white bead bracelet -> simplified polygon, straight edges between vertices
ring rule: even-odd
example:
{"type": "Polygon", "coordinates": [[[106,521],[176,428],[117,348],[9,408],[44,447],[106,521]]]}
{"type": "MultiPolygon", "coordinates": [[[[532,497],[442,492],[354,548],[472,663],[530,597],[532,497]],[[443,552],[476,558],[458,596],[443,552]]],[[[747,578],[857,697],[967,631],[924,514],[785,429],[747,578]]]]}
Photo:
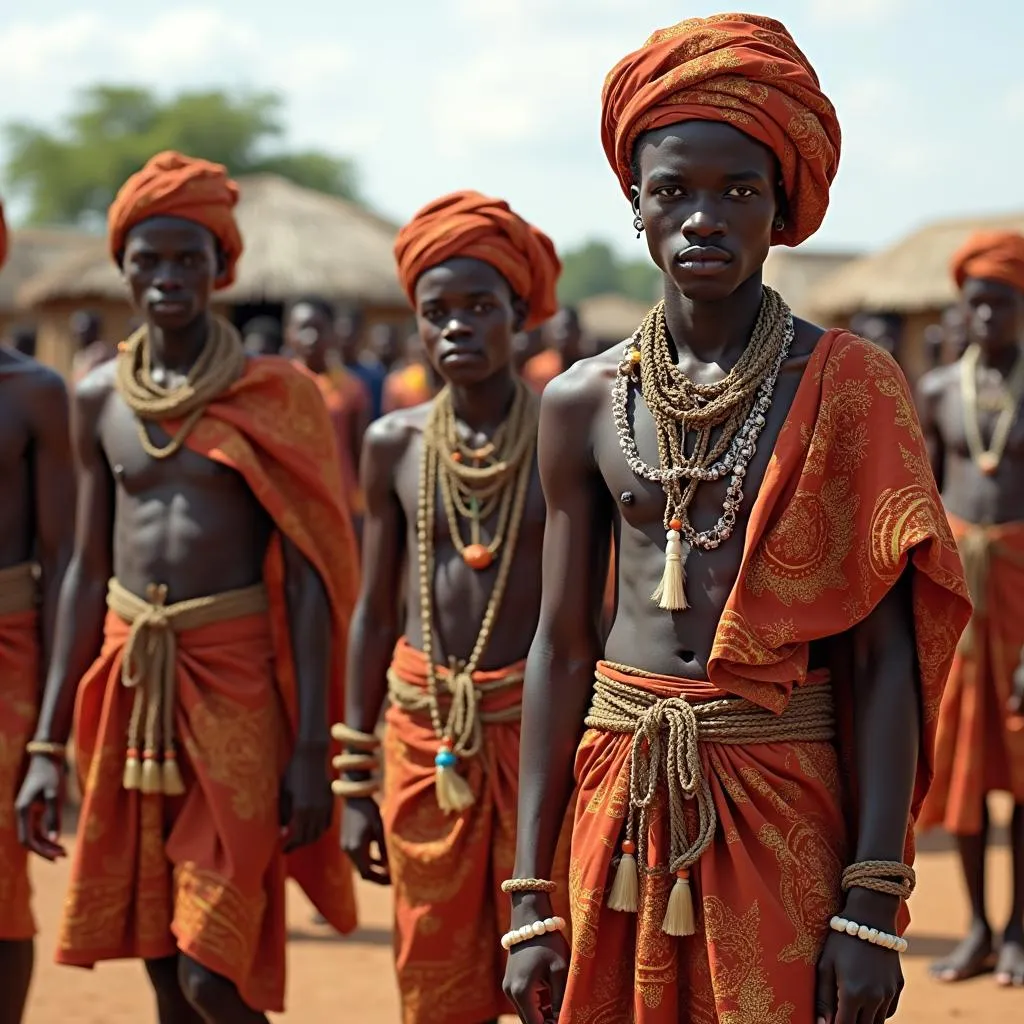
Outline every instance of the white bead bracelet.
{"type": "Polygon", "coordinates": [[[566,921],[561,917],[552,917],[529,924],[505,933],[500,941],[502,946],[506,951],[518,944],[533,938],[540,937],[550,932],[565,930],[566,921]]]}
{"type": "Polygon", "coordinates": [[[866,942],[903,954],[908,949],[908,943],[906,939],[865,926],[835,915],[830,922],[831,929],[838,933],[843,933],[866,942]]]}

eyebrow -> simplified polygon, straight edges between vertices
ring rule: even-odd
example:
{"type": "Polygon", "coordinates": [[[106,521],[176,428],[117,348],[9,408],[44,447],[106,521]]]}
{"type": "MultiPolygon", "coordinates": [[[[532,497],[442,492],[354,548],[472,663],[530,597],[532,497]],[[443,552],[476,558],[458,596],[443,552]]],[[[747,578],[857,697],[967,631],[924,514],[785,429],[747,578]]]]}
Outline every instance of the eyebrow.
{"type": "MultiPolygon", "coordinates": [[[[464,297],[471,300],[482,298],[495,298],[497,293],[493,290],[489,289],[477,289],[475,291],[464,293],[464,297]]],[[[445,301],[450,298],[447,294],[423,296],[420,300],[421,305],[426,305],[445,301]]],[[[455,297],[462,297],[463,293],[455,293],[455,297]]]]}
{"type": "MultiPolygon", "coordinates": [[[[726,182],[731,184],[752,181],[765,182],[769,180],[761,172],[751,169],[725,173],[723,177],[726,182]]],[[[660,170],[655,169],[648,177],[648,182],[661,184],[674,182],[687,176],[687,172],[683,170],[676,171],[660,170]]]]}

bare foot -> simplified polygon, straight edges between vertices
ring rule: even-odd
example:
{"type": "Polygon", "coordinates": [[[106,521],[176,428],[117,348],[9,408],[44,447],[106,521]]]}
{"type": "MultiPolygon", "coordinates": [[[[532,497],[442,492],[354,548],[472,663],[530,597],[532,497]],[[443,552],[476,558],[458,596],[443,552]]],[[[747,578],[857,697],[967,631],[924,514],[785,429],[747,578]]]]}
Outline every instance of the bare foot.
{"type": "Polygon", "coordinates": [[[962,981],[993,970],[995,961],[990,930],[984,924],[978,923],[973,925],[968,935],[949,956],[931,965],[929,972],[932,977],[943,982],[953,982],[962,981]]]}
{"type": "Polygon", "coordinates": [[[995,975],[997,983],[1002,986],[1024,987],[1024,937],[1017,935],[1005,935],[995,969],[995,975]]]}

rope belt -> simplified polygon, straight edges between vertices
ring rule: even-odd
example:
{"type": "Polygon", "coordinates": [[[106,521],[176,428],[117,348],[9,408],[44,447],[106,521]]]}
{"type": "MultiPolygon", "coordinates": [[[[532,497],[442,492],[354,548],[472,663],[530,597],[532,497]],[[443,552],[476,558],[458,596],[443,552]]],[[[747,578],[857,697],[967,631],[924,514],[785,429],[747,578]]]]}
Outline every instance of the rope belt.
{"type": "Polygon", "coordinates": [[[38,591],[39,567],[33,563],[24,563],[0,570],[0,615],[11,615],[33,610],[38,606],[38,591]]]}
{"type": "MultiPolygon", "coordinates": [[[[717,815],[699,753],[700,742],[740,745],[777,742],[827,742],[835,737],[835,720],[831,686],[826,683],[794,688],[787,707],[778,715],[743,698],[729,697],[693,703],[682,697],[662,698],[638,687],[614,680],[598,671],[590,710],[585,720],[587,727],[633,736],[630,761],[629,804],[624,849],[633,848],[637,834],[642,847],[646,843],[648,815],[663,775],[669,796],[670,856],[669,871],[676,874],[689,869],[712,844],[717,825],[717,815]],[[698,824],[696,836],[692,840],[687,837],[683,808],[686,800],[696,800],[698,824]]],[[[645,678],[637,671],[615,665],[615,669],[645,678]]]]}
{"type": "MultiPolygon", "coordinates": [[[[438,698],[440,703],[449,705],[452,713],[449,720],[454,751],[462,758],[474,757],[482,746],[482,725],[515,722],[521,720],[521,701],[496,711],[481,711],[479,703],[489,695],[505,691],[523,683],[523,672],[517,671],[499,679],[480,683],[474,682],[473,676],[453,661],[449,672],[445,677],[438,676],[438,698]]],[[[432,701],[430,693],[422,687],[404,680],[393,668],[388,671],[389,696],[393,704],[409,714],[423,714],[429,718],[432,701]]]]}
{"type": "Polygon", "coordinates": [[[128,591],[114,578],[108,584],[107,604],[110,609],[131,626],[123,654],[120,682],[135,693],[129,728],[123,783],[125,789],[174,796],[185,792],[177,762],[174,733],[177,633],[219,622],[268,611],[266,589],[262,584],[166,605],[167,585],[149,584],[145,600],[128,591]]]}

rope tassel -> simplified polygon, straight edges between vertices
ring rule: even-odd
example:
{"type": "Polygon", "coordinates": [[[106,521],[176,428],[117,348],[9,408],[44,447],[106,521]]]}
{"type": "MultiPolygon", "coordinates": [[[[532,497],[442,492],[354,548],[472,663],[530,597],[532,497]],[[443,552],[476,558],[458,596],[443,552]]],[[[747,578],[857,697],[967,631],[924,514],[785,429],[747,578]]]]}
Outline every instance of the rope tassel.
{"type": "Polygon", "coordinates": [[[468,783],[456,770],[458,758],[452,749],[451,742],[446,740],[442,744],[435,758],[436,773],[435,784],[438,806],[446,813],[460,813],[474,804],[475,797],[468,783]]]}
{"type": "Polygon", "coordinates": [[[661,581],[652,595],[652,600],[658,603],[660,609],[674,611],[683,611],[689,608],[685,592],[685,579],[683,563],[684,555],[681,533],[675,526],[678,521],[673,519],[672,526],[666,533],[665,566],[661,581]]]}
{"type": "Polygon", "coordinates": [[[684,868],[676,872],[676,880],[671,891],[662,926],[663,933],[671,936],[682,937],[693,935],[696,929],[694,904],[690,880],[690,870],[684,868]]]}
{"type": "Polygon", "coordinates": [[[628,839],[622,843],[621,855],[607,902],[608,909],[628,913],[637,913],[639,900],[638,868],[636,860],[636,844],[628,839]]]}

